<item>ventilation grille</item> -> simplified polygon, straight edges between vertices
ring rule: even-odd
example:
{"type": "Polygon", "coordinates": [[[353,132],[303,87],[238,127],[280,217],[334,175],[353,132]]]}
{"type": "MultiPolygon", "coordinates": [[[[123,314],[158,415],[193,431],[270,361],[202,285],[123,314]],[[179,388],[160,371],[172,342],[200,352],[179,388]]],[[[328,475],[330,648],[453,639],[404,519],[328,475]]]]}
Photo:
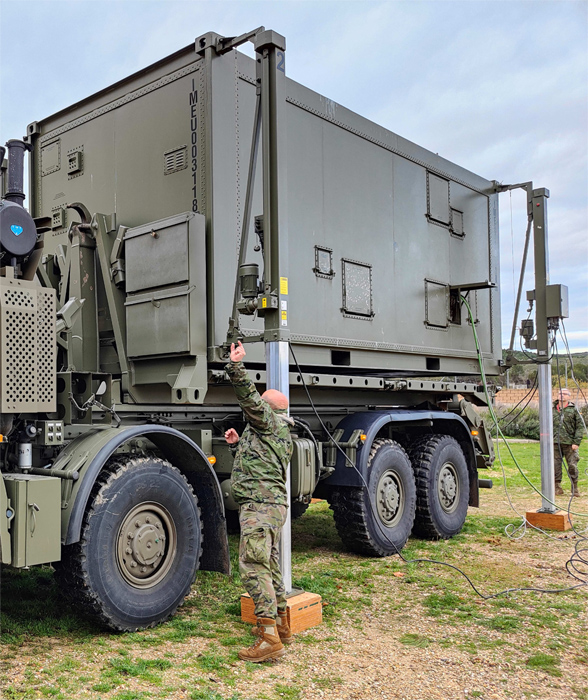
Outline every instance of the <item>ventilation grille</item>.
{"type": "Polygon", "coordinates": [[[164,174],[167,175],[187,168],[187,149],[186,145],[181,147],[164,153],[164,174]]]}
{"type": "Polygon", "coordinates": [[[5,412],[32,412],[43,411],[50,412],[55,410],[56,345],[55,340],[55,290],[38,288],[22,289],[23,281],[2,280],[0,291],[1,361],[0,411],[5,412]]]}
{"type": "Polygon", "coordinates": [[[55,297],[53,290],[43,289],[37,291],[37,355],[38,359],[37,400],[42,403],[54,403],[56,398],[55,390],[56,384],[56,348],[54,326],[55,328],[55,297]]]}

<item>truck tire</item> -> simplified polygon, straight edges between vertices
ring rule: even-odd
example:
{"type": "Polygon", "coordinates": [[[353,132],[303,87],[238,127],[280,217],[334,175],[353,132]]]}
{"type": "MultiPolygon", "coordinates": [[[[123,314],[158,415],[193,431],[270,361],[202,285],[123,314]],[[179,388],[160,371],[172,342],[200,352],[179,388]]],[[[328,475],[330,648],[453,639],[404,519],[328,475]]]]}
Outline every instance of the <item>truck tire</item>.
{"type": "Polygon", "coordinates": [[[374,441],[370,453],[367,466],[367,488],[341,487],[333,492],[329,499],[338,533],[346,547],[352,551],[362,554],[381,557],[396,554],[402,549],[411,533],[415,516],[416,498],[416,490],[413,473],[407,454],[399,444],[389,439],[379,439],[374,441]]]}
{"type": "Polygon", "coordinates": [[[199,507],[191,487],[179,470],[160,458],[150,456],[111,461],[100,475],[91,494],[84,518],[80,541],[66,548],[57,573],[68,594],[88,613],[110,628],[119,631],[134,631],[154,626],[170,617],[187,595],[194,580],[202,551],[202,527],[199,507]]]}
{"type": "Polygon", "coordinates": [[[458,442],[452,437],[445,435],[432,435],[420,439],[409,448],[409,456],[414,470],[417,489],[417,504],[415,524],[413,533],[420,537],[430,539],[449,539],[462,529],[467,514],[469,498],[469,476],[466,458],[458,442]]]}

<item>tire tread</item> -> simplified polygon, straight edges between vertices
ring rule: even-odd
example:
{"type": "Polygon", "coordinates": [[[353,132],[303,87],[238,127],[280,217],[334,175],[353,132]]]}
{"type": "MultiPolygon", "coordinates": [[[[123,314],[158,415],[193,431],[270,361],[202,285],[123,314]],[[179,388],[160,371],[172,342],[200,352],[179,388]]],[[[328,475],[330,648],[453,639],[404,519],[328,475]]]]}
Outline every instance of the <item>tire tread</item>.
{"type": "MultiPolygon", "coordinates": [[[[92,590],[86,565],[87,557],[86,553],[88,525],[95,513],[95,502],[103,488],[110,486],[123,474],[147,462],[157,462],[179,475],[197,503],[197,499],[190,484],[180,470],[165,460],[154,456],[114,458],[107,463],[97,478],[89,498],[89,504],[83,519],[81,536],[79,541],[63,549],[62,560],[56,570],[56,575],[62,591],[70,601],[80,607],[83,614],[96,619],[104,626],[117,631],[135,631],[154,627],[172,616],[191,590],[189,586],[174,608],[165,618],[132,628],[118,623],[107,610],[97,594],[92,590]]],[[[203,524],[200,517],[200,550],[196,556],[199,563],[202,554],[203,524]]]]}
{"type": "Polygon", "coordinates": [[[449,539],[452,535],[441,531],[436,524],[431,513],[431,502],[432,494],[428,486],[433,457],[440,443],[447,439],[455,443],[456,447],[461,450],[458,442],[451,436],[440,434],[438,435],[428,435],[420,438],[409,447],[408,454],[413,467],[417,489],[417,495],[416,516],[413,528],[413,534],[424,539],[436,540],[449,539]]]}
{"type": "MultiPolygon", "coordinates": [[[[341,539],[348,549],[359,554],[382,557],[390,554],[374,538],[371,533],[368,517],[368,510],[370,506],[366,504],[364,496],[365,487],[340,487],[331,493],[329,500],[330,506],[333,511],[336,528],[341,539]]],[[[377,452],[383,445],[388,444],[401,451],[408,457],[400,444],[390,439],[376,439],[372,444],[368,458],[368,470],[377,452]]]]}

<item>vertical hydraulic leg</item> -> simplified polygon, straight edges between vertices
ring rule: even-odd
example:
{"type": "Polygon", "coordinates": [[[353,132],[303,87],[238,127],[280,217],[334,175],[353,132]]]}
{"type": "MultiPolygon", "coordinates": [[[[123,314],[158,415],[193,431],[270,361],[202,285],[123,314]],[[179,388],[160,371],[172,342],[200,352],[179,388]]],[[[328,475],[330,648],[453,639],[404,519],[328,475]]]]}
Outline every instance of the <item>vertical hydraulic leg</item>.
{"type": "Polygon", "coordinates": [[[553,422],[551,400],[552,375],[551,364],[538,364],[539,417],[540,427],[540,452],[541,472],[542,512],[551,513],[558,509],[553,505],[555,497],[554,468],[553,441],[553,422]]]}
{"type": "MultiPolygon", "coordinates": [[[[266,343],[267,386],[282,392],[289,398],[289,346],[287,341],[274,341],[266,343]]],[[[291,540],[291,521],[290,508],[288,508],[287,520],[283,527],[280,551],[280,565],[287,594],[292,590],[291,540]]],[[[290,502],[291,495],[290,474],[289,466],[286,483],[287,487],[288,502],[290,502]]]]}
{"type": "MultiPolygon", "coordinates": [[[[258,311],[264,318],[264,338],[266,345],[267,387],[277,389],[289,397],[289,362],[288,343],[290,335],[288,324],[288,238],[286,200],[286,131],[285,118],[286,100],[285,55],[285,38],[270,30],[258,33],[254,40],[256,54],[258,83],[261,87],[261,119],[263,171],[264,291],[258,311]]],[[[290,513],[288,508],[288,519],[283,529],[280,562],[287,593],[292,590],[290,513]]],[[[287,480],[289,497],[290,481],[290,470],[288,469],[287,480]]]]}
{"type": "Polygon", "coordinates": [[[553,503],[555,495],[554,473],[553,436],[551,370],[550,358],[551,348],[547,310],[547,286],[549,282],[547,211],[548,190],[543,188],[532,190],[532,214],[534,234],[535,296],[536,340],[537,346],[538,372],[541,470],[542,500],[542,511],[551,513],[557,510],[553,503]]]}

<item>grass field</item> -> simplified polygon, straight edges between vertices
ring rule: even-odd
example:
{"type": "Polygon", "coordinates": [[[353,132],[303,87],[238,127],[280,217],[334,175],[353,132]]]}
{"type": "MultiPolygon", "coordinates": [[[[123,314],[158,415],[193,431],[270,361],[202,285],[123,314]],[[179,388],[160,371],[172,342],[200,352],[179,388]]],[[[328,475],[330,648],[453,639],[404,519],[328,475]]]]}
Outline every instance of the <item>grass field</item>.
{"type": "MultiPolygon", "coordinates": [[[[586,588],[554,594],[518,592],[487,599],[481,598],[455,569],[428,563],[405,563],[398,557],[367,559],[345,552],[335,530],[332,515],[325,502],[313,504],[305,516],[293,524],[293,584],[324,597],[324,624],[299,635],[279,664],[252,665],[238,661],[237,649],[253,642],[249,627],[239,620],[241,587],[236,566],[237,537],[230,536],[233,576],[200,572],[189,598],[173,619],[153,630],[131,634],[109,634],[80,618],[62,602],[49,567],[23,572],[2,570],[2,694],[6,700],[47,698],[97,700],[145,700],[155,698],[198,700],[302,700],[320,698],[428,699],[433,698],[576,698],[588,700],[588,623],[586,588]]],[[[502,481],[499,461],[489,472],[495,488],[481,491],[481,508],[471,509],[463,531],[452,540],[437,542],[410,539],[403,552],[405,559],[431,558],[463,569],[484,596],[517,587],[566,588],[579,583],[566,571],[566,564],[574,555],[588,561],[587,516],[574,516],[577,533],[542,533],[520,528],[522,520],[510,506],[502,481]]],[[[504,447],[500,449],[511,503],[521,515],[541,504],[504,447]]],[[[539,448],[536,442],[511,446],[524,474],[539,488],[539,448]]],[[[586,450],[583,444],[580,483],[582,493],[587,493],[586,450]]],[[[588,514],[588,498],[573,499],[574,510],[588,514]]],[[[588,564],[576,563],[581,578],[587,580],[588,564]]]]}

